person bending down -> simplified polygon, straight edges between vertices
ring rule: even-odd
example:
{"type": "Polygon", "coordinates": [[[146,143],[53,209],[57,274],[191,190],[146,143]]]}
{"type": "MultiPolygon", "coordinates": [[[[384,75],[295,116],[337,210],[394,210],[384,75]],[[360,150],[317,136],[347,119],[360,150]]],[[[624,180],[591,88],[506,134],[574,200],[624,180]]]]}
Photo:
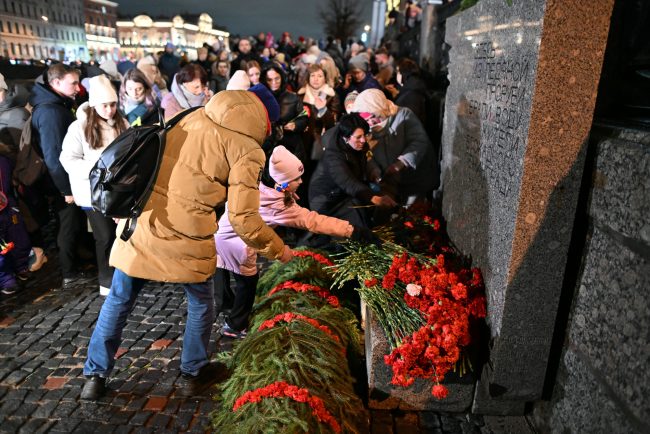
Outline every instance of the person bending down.
{"type": "MultiPolygon", "coordinates": [[[[296,191],[301,184],[304,171],[303,163],[283,146],[278,146],[273,151],[268,163],[268,174],[264,175],[259,186],[260,196],[260,216],[269,227],[284,226],[303,229],[313,232],[338,237],[351,238],[361,241],[372,241],[374,235],[366,228],[356,227],[344,220],[325,216],[298,205],[296,191]]],[[[215,238],[217,250],[217,272],[215,276],[215,289],[218,306],[222,304],[220,300],[230,285],[229,272],[233,273],[236,285],[233,306],[221,331],[222,335],[234,338],[245,338],[249,317],[253,304],[258,280],[257,259],[257,250],[246,245],[233,230],[226,211],[219,221],[219,226],[215,238]]]]}

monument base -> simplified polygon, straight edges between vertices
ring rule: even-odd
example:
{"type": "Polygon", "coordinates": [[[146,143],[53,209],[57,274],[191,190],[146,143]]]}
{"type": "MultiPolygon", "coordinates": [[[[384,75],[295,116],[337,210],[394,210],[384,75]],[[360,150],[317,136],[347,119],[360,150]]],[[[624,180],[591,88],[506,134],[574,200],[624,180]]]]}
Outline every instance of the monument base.
{"type": "Polygon", "coordinates": [[[438,400],[432,396],[431,391],[433,382],[421,379],[417,379],[413,385],[407,388],[391,385],[392,371],[384,362],[384,356],[390,353],[390,348],[385,335],[379,324],[365,304],[362,304],[362,309],[365,313],[366,322],[365,333],[365,348],[369,390],[368,406],[372,409],[385,410],[401,409],[411,411],[420,411],[465,412],[469,410],[473,401],[476,378],[472,373],[468,373],[461,377],[450,371],[443,383],[449,390],[448,397],[442,400],[438,400]]]}

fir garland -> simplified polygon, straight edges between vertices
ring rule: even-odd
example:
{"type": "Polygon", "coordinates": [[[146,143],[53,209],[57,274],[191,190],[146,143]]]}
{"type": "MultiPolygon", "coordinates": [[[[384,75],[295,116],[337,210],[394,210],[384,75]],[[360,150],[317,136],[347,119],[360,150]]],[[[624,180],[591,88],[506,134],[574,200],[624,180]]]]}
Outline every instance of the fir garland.
{"type": "Polygon", "coordinates": [[[341,346],[328,336],[304,321],[294,321],[283,326],[250,333],[235,349],[232,357],[233,375],[221,386],[223,407],[212,415],[213,426],[220,432],[248,433],[261,432],[331,432],[330,427],[319,422],[303,405],[287,400],[263,400],[255,405],[244,406],[236,412],[231,411],[237,399],[247,391],[258,389],[278,381],[282,381],[305,388],[324,401],[325,406],[341,425],[343,432],[364,432],[363,418],[359,418],[359,412],[364,412],[363,405],[352,389],[353,379],[350,374],[347,362],[340,351],[341,346]]]}
{"type": "Polygon", "coordinates": [[[334,417],[327,411],[323,402],[320,398],[311,395],[307,389],[301,388],[282,382],[276,382],[267,386],[246,393],[237,399],[233,407],[233,411],[237,411],[243,404],[260,402],[264,398],[271,398],[286,397],[292,399],[297,402],[307,403],[312,410],[312,415],[319,421],[328,424],[335,433],[340,433],[341,427],[334,417]]]}
{"type": "Polygon", "coordinates": [[[282,283],[290,280],[292,281],[306,283],[326,288],[330,288],[332,283],[332,270],[329,269],[327,264],[330,260],[326,257],[324,252],[316,251],[310,251],[303,248],[297,248],[295,252],[309,252],[307,253],[300,253],[291,261],[285,264],[277,262],[271,265],[261,277],[257,286],[257,295],[263,295],[269,292],[273,288],[282,283]]]}

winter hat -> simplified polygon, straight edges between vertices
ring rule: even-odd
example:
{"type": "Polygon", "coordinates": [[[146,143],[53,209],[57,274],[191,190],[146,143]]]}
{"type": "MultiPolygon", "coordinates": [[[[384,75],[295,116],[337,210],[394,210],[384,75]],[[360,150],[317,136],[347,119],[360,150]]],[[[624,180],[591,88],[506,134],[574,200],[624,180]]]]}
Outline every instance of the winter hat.
{"type": "Polygon", "coordinates": [[[367,72],[368,70],[369,62],[366,55],[360,54],[353,57],[349,60],[348,67],[351,70],[361,70],[367,72]]]}
{"type": "Polygon", "coordinates": [[[302,62],[306,64],[312,64],[316,63],[317,57],[316,55],[312,54],[303,54],[302,58],[302,62]]]}
{"type": "Polygon", "coordinates": [[[301,161],[293,154],[283,146],[282,145],[275,147],[270,158],[269,173],[271,177],[277,184],[281,185],[292,181],[303,175],[304,171],[304,167],[301,161]]]}
{"type": "Polygon", "coordinates": [[[152,55],[147,55],[137,61],[137,67],[140,68],[141,66],[148,65],[156,65],[156,62],[152,55]]]}
{"type": "Polygon", "coordinates": [[[99,75],[89,79],[89,100],[88,102],[90,107],[94,107],[99,104],[113,102],[117,102],[118,100],[116,92],[108,78],[104,75],[99,75]]]}
{"type": "Polygon", "coordinates": [[[230,79],[227,85],[226,90],[248,90],[250,87],[250,80],[246,72],[242,70],[237,70],[230,79]]]}
{"type": "Polygon", "coordinates": [[[167,42],[165,45],[165,48],[175,49],[175,45],[171,42],[167,42]]]}
{"type": "Polygon", "coordinates": [[[348,107],[346,106],[350,103],[354,103],[358,96],[359,96],[359,92],[357,91],[353,91],[349,93],[348,94],[344,100],[344,107],[348,107]]]}
{"type": "Polygon", "coordinates": [[[8,87],[5,81],[4,77],[0,72],[0,90],[8,90],[8,87]]]}
{"type": "Polygon", "coordinates": [[[261,101],[264,105],[267,111],[270,122],[277,122],[280,117],[280,109],[279,105],[277,101],[269,89],[265,86],[261,84],[256,85],[251,87],[248,90],[256,95],[261,101]]]}
{"type": "Polygon", "coordinates": [[[115,62],[111,58],[107,58],[101,62],[100,63],[100,68],[106,73],[113,78],[117,80],[121,79],[121,76],[117,69],[117,66],[115,62]]]}
{"type": "Polygon", "coordinates": [[[382,91],[378,89],[367,89],[360,93],[356,99],[352,108],[352,112],[365,113],[369,113],[386,118],[391,116],[397,113],[398,108],[394,103],[387,99],[382,91]]]}

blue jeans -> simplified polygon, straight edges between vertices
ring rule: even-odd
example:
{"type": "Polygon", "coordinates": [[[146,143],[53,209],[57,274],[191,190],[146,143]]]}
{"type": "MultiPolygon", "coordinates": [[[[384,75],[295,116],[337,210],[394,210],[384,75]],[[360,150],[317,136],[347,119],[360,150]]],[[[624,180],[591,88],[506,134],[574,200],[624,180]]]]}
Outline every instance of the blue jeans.
{"type": "MultiPolygon", "coordinates": [[[[138,294],[147,281],[142,279],[129,276],[119,269],[115,269],[110,292],[102,307],[94,330],[89,343],[88,354],[83,371],[84,375],[98,375],[107,378],[114,366],[116,353],[121,342],[122,331],[126,324],[127,317],[133,308],[138,294]]],[[[188,311],[181,356],[181,372],[190,375],[198,375],[199,369],[208,363],[208,347],[211,330],[215,319],[213,288],[212,278],[205,282],[183,284],[188,303],[188,311]]]]}

